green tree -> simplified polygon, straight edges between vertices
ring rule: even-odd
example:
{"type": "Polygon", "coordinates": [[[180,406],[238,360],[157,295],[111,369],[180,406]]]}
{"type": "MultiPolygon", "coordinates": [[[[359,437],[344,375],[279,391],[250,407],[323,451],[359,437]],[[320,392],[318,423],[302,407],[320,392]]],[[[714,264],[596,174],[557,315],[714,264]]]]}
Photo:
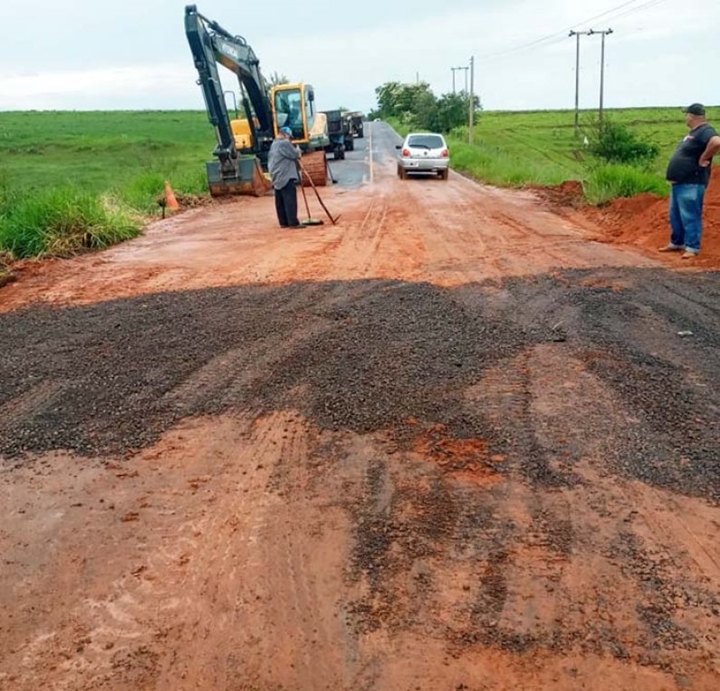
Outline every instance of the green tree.
{"type": "Polygon", "coordinates": [[[436,124],[438,120],[438,101],[430,91],[425,92],[420,92],[416,94],[413,102],[411,111],[406,114],[405,121],[414,129],[436,130],[436,124]]]}
{"type": "MultiPolygon", "coordinates": [[[[457,127],[468,124],[469,116],[469,95],[464,92],[443,94],[437,101],[436,113],[432,129],[436,131],[447,133],[457,127]]],[[[473,95],[475,114],[482,110],[479,98],[473,95]]]]}
{"type": "Polygon", "coordinates": [[[270,76],[270,80],[269,81],[271,86],[278,86],[284,84],[288,84],[289,80],[287,76],[274,71],[270,76]]]}
{"type": "MultiPolygon", "coordinates": [[[[388,82],[375,89],[378,104],[378,108],[370,114],[371,118],[379,117],[383,118],[396,117],[405,125],[413,129],[421,129],[446,133],[457,127],[468,123],[469,113],[469,96],[465,92],[444,94],[440,98],[436,98],[426,81],[415,84],[405,84],[398,82],[388,82]]],[[[475,113],[482,110],[479,98],[474,96],[475,113]]]]}
{"type": "Polygon", "coordinates": [[[425,81],[413,84],[405,84],[398,82],[388,82],[375,89],[378,106],[377,113],[379,117],[397,117],[404,121],[413,115],[416,115],[430,103],[430,99],[435,100],[429,85],[425,81]]]}

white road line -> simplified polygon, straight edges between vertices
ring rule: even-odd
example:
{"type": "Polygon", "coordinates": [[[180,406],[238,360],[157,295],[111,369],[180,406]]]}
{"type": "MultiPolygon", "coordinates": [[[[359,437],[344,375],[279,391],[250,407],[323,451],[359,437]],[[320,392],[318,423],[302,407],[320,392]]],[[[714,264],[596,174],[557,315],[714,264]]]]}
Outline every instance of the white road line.
{"type": "Polygon", "coordinates": [[[369,146],[369,165],[370,183],[372,184],[374,181],[374,176],[373,153],[373,127],[374,123],[370,123],[369,146]]]}

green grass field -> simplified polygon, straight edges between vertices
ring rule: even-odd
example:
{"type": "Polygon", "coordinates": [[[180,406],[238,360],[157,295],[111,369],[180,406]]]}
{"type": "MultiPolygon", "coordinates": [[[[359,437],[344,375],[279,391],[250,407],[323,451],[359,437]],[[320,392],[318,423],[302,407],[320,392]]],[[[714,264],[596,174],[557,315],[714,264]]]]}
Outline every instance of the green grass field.
{"type": "Polygon", "coordinates": [[[15,258],[70,254],[84,249],[101,247],[138,235],[146,219],[161,212],[157,200],[162,196],[165,180],[170,180],[175,190],[189,194],[204,194],[207,190],[204,165],[215,145],[213,130],[204,112],[187,111],[32,112],[0,112],[0,253],[15,258]]]}
{"type": "MultiPolygon", "coordinates": [[[[574,125],[574,110],[561,111],[487,112],[480,114],[474,136],[476,147],[485,158],[495,162],[495,170],[491,170],[488,182],[499,184],[521,185],[527,182],[538,184],[557,184],[569,179],[587,180],[593,162],[588,158],[583,142],[584,135],[591,137],[598,113],[594,111],[580,112],[580,137],[576,139],[574,125]]],[[[680,108],[609,109],[605,115],[614,121],[625,125],[642,139],[654,143],[661,149],[650,171],[662,179],[668,158],[687,131],[680,108]]],[[[708,108],[708,121],[720,124],[720,107],[708,108]]],[[[464,159],[466,155],[463,146],[466,136],[462,140],[455,138],[455,143],[460,145],[459,152],[464,159]]]]}
{"type": "MultiPolygon", "coordinates": [[[[89,247],[100,247],[137,234],[147,217],[161,212],[156,200],[162,195],[164,180],[169,180],[177,193],[206,194],[205,161],[210,160],[215,146],[214,132],[203,111],[145,111],[59,112],[31,111],[27,112],[0,112],[0,254],[17,258],[70,252],[89,247]]],[[[662,174],[668,157],[686,131],[680,108],[648,108],[607,111],[607,117],[628,126],[641,138],[659,145],[660,153],[649,171],[600,165],[587,154],[582,137],[591,131],[597,113],[581,112],[581,137],[574,137],[574,111],[486,112],[480,114],[474,132],[474,146],[467,145],[467,131],[462,129],[450,137],[453,165],[491,184],[520,187],[526,184],[553,185],[568,180],[582,180],[589,200],[596,203],[641,191],[668,192],[662,174]]],[[[720,124],[720,106],[709,109],[709,120],[720,124]]]]}
{"type": "MultiPolygon", "coordinates": [[[[133,197],[137,188],[143,189],[143,179],[169,179],[178,190],[188,193],[200,193],[206,190],[204,166],[215,145],[214,133],[203,111],[147,111],[57,112],[32,111],[28,112],[0,112],[0,186],[7,189],[42,189],[74,184],[87,191],[133,197]]],[[[583,153],[582,135],[590,131],[596,112],[580,112],[581,142],[574,137],[574,112],[568,111],[485,112],[480,114],[475,129],[475,155],[487,161],[494,161],[498,172],[509,170],[509,184],[556,184],[569,179],[583,179],[587,174],[587,158],[583,153]]],[[[680,110],[675,108],[607,110],[608,117],[628,125],[641,136],[659,145],[661,150],[653,171],[662,176],[667,158],[686,131],[680,110]]],[[[720,123],[720,107],[709,108],[709,121],[720,123]]],[[[463,145],[464,133],[454,142],[463,145]]]]}
{"type": "Polygon", "coordinates": [[[206,190],[204,163],[210,157],[215,144],[214,133],[204,112],[184,111],[32,112],[0,112],[0,185],[12,189],[42,189],[73,184],[87,191],[102,193],[111,191],[119,196],[127,195],[132,197],[139,181],[150,178],[169,179],[188,194],[206,190]]]}

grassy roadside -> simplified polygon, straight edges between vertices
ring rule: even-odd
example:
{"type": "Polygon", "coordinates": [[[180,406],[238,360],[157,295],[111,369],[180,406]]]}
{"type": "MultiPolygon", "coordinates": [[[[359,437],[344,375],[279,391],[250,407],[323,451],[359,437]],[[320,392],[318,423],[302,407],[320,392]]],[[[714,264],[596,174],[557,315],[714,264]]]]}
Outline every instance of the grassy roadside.
{"type": "MultiPolygon", "coordinates": [[[[137,235],[148,220],[161,213],[156,201],[163,193],[165,179],[170,181],[176,193],[187,195],[206,194],[205,163],[215,146],[214,134],[204,111],[138,111],[70,112],[30,111],[26,112],[0,112],[0,257],[0,275],[9,260],[37,256],[62,255],[105,246],[137,235]]],[[[653,168],[647,171],[627,166],[602,166],[592,159],[581,142],[590,129],[596,114],[582,113],[580,139],[574,138],[573,111],[485,112],[478,117],[473,145],[467,144],[467,131],[461,128],[450,137],[453,166],[485,182],[501,186],[556,185],[568,180],[582,181],[586,196],[593,204],[644,191],[668,194],[662,173],[666,160],[686,130],[678,108],[650,108],[608,111],[608,116],[628,125],[642,137],[658,144],[661,150],[653,168]]],[[[709,121],[720,122],[720,107],[709,109],[709,121]]],[[[401,133],[398,123],[391,123],[401,133]]]]}
{"type": "Polygon", "coordinates": [[[102,248],[139,235],[142,220],[127,207],[106,195],[102,196],[75,188],[60,187],[29,193],[6,191],[0,198],[0,250],[5,256],[17,259],[50,256],[67,256],[82,250],[102,248]]]}
{"type": "Polygon", "coordinates": [[[0,112],[0,252],[6,259],[0,266],[0,277],[11,259],[48,256],[66,256],[80,251],[105,247],[138,235],[143,225],[161,212],[156,200],[163,195],[165,180],[171,180],[175,191],[189,195],[206,193],[204,162],[214,147],[213,133],[204,112],[43,112],[0,112]]]}
{"type": "MultiPolygon", "coordinates": [[[[553,186],[569,180],[581,181],[588,203],[601,204],[618,197],[627,197],[649,191],[665,197],[670,192],[664,177],[665,165],[676,146],[687,131],[679,108],[609,109],[606,117],[626,126],[641,139],[657,144],[660,153],[648,169],[628,165],[604,164],[590,155],[584,143],[585,136],[591,139],[596,113],[581,112],[579,138],[574,135],[574,111],[482,112],[474,129],[474,143],[469,145],[467,128],[459,128],[448,137],[454,168],[490,184],[507,187],[522,187],[528,185],[553,186]]],[[[720,123],[720,107],[708,108],[708,120],[720,123]]],[[[397,122],[389,122],[399,133],[405,134],[407,129],[397,122]]]]}

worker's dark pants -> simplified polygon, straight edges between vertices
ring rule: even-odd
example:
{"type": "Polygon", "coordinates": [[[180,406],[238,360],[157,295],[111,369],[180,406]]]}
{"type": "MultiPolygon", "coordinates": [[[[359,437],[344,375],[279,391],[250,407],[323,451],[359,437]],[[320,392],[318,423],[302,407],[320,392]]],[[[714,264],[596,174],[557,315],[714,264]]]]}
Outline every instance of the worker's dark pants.
{"type": "Polygon", "coordinates": [[[291,227],[298,226],[299,222],[297,214],[297,191],[296,189],[297,181],[293,179],[283,188],[274,190],[275,202],[277,215],[280,226],[285,227],[291,227]]]}

